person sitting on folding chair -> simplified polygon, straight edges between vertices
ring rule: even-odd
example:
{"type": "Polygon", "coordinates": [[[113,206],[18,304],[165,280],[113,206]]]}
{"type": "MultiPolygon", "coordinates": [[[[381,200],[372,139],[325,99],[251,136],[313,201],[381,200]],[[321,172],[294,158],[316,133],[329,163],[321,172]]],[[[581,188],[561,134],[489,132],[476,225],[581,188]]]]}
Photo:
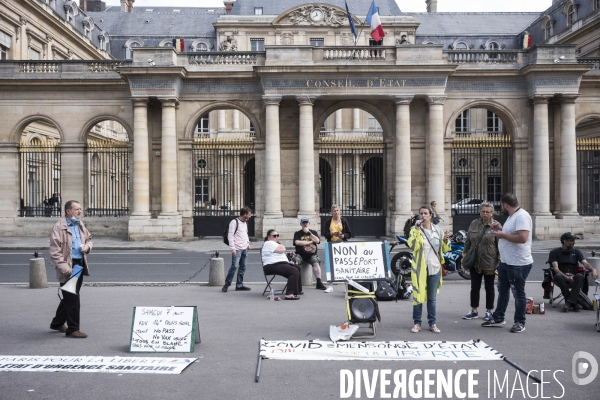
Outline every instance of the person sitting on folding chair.
{"type": "Polygon", "coordinates": [[[286,248],[278,242],[280,236],[275,229],[269,229],[264,244],[261,251],[261,255],[263,266],[264,275],[278,275],[288,278],[286,294],[284,300],[300,300],[299,294],[303,294],[302,287],[301,275],[299,266],[291,265],[286,255],[286,248]]]}
{"type": "Polygon", "coordinates": [[[566,312],[571,311],[577,311],[582,307],[578,303],[579,292],[583,287],[586,277],[584,273],[578,271],[578,267],[579,263],[583,264],[586,269],[590,271],[594,279],[598,279],[598,274],[594,267],[586,261],[585,257],[582,252],[574,247],[576,238],[570,231],[561,236],[561,247],[552,250],[549,255],[549,262],[553,268],[554,276],[554,284],[559,287],[565,300],[565,304],[562,309],[566,312]]]}

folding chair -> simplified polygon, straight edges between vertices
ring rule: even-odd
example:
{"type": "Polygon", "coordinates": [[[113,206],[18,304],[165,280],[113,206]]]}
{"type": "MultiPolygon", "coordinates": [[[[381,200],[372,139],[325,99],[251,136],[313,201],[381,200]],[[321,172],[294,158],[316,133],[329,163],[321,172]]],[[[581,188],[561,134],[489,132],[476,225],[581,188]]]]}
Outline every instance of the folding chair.
{"type": "MultiPolygon", "coordinates": [[[[265,293],[270,292],[272,288],[271,285],[275,277],[280,276],[275,274],[271,275],[266,275],[265,273],[266,286],[262,294],[264,297],[265,293]]],[[[278,293],[282,294],[286,291],[287,285],[287,281],[285,285],[282,290],[274,290],[274,293],[278,293]]]]}
{"type": "MultiPolygon", "coordinates": [[[[554,296],[554,291],[555,287],[554,280],[555,272],[551,265],[550,261],[545,262],[551,266],[542,270],[550,274],[551,282],[549,303],[555,308],[562,302],[565,300],[561,292],[556,296],[554,296]]],[[[589,271],[579,265],[578,269],[578,273],[583,272],[584,276],[584,282],[582,290],[587,296],[589,290],[589,286],[588,279],[589,271]]]]}

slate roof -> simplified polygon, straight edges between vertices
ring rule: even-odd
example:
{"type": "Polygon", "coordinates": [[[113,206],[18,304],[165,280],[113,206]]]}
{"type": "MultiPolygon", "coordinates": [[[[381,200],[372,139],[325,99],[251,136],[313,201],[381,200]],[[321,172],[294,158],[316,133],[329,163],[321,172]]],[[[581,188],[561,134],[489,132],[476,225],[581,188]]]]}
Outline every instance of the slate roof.
{"type": "Polygon", "coordinates": [[[518,35],[523,32],[528,25],[539,17],[540,13],[534,12],[519,12],[513,13],[507,12],[497,13],[405,13],[402,15],[412,15],[416,21],[420,23],[416,33],[417,37],[428,36],[451,36],[455,37],[479,35],[483,36],[496,35],[518,35]]]}
{"type": "MultiPolygon", "coordinates": [[[[303,4],[318,3],[333,5],[345,9],[345,0],[253,0],[236,0],[231,11],[230,15],[254,15],[254,7],[263,7],[263,15],[278,15],[290,9],[303,4]]],[[[394,0],[377,0],[376,4],[379,9],[380,16],[399,15],[401,11],[394,0]]],[[[350,12],[357,15],[366,16],[373,0],[347,0],[350,12]]]]}
{"type": "Polygon", "coordinates": [[[215,37],[216,33],[212,24],[217,21],[218,16],[225,13],[225,8],[195,8],[153,7],[153,13],[141,11],[131,13],[121,12],[115,12],[111,9],[117,7],[111,7],[103,12],[87,12],[97,23],[112,36],[126,36],[135,37],[147,35],[160,35],[166,37],[184,37],[188,36],[201,37],[215,37]],[[182,12],[172,12],[173,9],[178,9],[182,12]],[[208,10],[215,10],[215,13],[208,13],[208,10]]]}

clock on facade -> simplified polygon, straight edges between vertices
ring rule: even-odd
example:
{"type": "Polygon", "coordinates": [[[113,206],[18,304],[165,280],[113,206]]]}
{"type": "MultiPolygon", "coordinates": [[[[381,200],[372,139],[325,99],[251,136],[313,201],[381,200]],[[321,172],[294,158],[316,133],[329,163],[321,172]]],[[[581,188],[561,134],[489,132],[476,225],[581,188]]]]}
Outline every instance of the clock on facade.
{"type": "Polygon", "coordinates": [[[321,21],[323,19],[324,15],[322,10],[320,9],[313,9],[310,14],[310,17],[312,21],[317,22],[321,21]]]}

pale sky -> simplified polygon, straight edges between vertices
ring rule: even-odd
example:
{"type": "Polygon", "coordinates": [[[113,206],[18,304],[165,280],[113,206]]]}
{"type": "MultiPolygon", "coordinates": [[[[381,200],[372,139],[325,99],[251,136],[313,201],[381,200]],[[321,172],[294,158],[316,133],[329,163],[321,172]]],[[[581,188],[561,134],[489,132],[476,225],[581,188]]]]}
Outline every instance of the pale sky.
{"type": "MultiPolygon", "coordinates": [[[[531,11],[540,12],[548,8],[552,4],[552,0],[447,0],[438,0],[438,12],[445,12],[529,12],[531,11]]],[[[216,7],[223,6],[223,0],[136,0],[133,7],[160,6],[203,7],[216,7]]],[[[425,0],[396,0],[401,10],[405,12],[426,12],[425,0]]],[[[117,0],[106,0],[107,5],[118,5],[121,3],[117,0]]],[[[306,3],[317,2],[321,2],[318,0],[306,0],[306,3]]],[[[328,0],[322,0],[325,4],[328,0]]]]}

